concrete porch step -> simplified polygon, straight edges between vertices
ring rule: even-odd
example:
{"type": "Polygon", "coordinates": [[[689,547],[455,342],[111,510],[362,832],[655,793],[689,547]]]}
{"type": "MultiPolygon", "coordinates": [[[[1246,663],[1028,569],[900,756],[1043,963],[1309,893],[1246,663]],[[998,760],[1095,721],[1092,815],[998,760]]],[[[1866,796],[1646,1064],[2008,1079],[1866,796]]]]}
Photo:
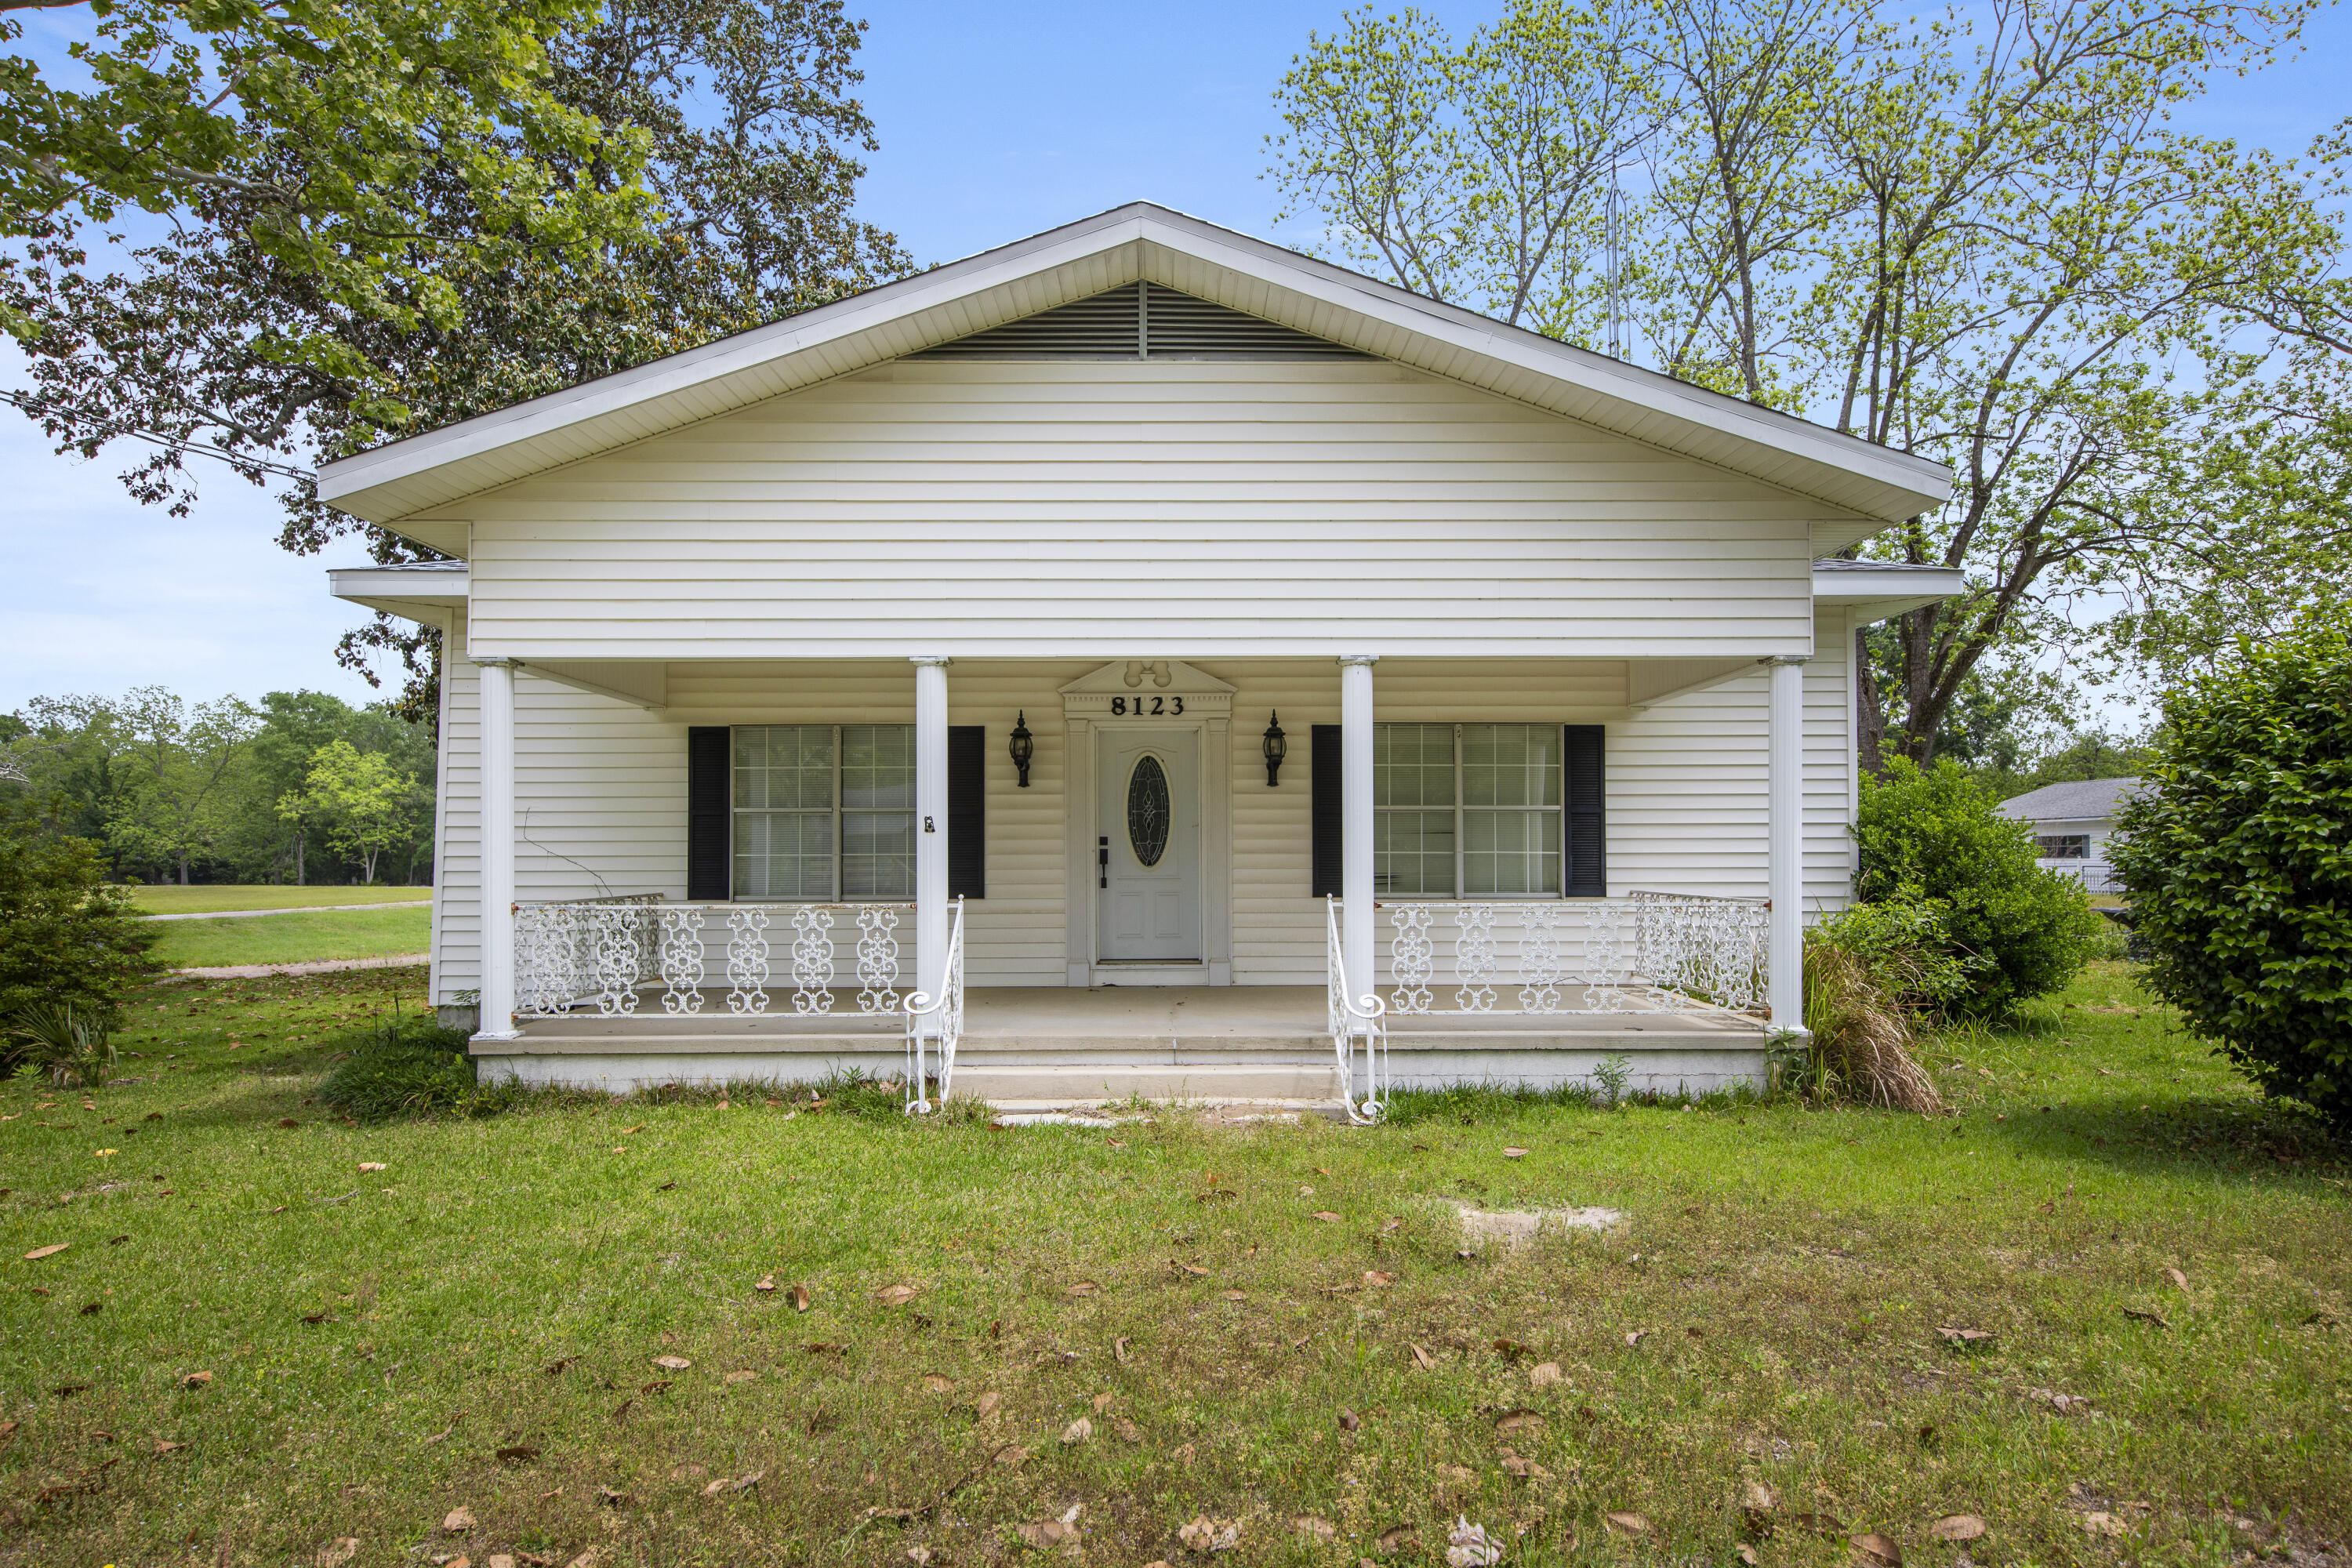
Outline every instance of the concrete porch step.
{"type": "Polygon", "coordinates": [[[1000,1109],[1099,1105],[1134,1099],[1216,1104],[1275,1102],[1314,1107],[1338,1103],[1340,1097],[1336,1070],[1328,1058],[1322,1063],[1185,1064],[1105,1061],[1061,1064],[977,1058],[960,1052],[953,1079],[955,1094],[982,1100],[1000,1109]]]}

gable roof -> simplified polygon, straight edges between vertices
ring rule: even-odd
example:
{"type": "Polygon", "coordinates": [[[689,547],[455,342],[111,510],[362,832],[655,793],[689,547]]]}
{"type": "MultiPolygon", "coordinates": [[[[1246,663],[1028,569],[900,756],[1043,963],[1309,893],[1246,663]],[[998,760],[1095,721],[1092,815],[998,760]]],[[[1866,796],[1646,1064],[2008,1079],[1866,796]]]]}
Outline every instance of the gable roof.
{"type": "Polygon", "coordinates": [[[2085,821],[2110,818],[2124,800],[2138,793],[2143,786],[2136,777],[2057,783],[2006,800],[1998,808],[2002,816],[2031,821],[2085,821]]]}
{"type": "Polygon", "coordinates": [[[318,476],[320,500],[358,518],[384,524],[514,479],[1143,279],[1342,345],[1469,384],[1817,499],[1840,512],[1891,521],[1940,503],[1949,490],[1950,473],[1941,466],[1411,293],[1351,270],[1147,203],[1134,203],[699,347],[322,466],[318,476]]]}

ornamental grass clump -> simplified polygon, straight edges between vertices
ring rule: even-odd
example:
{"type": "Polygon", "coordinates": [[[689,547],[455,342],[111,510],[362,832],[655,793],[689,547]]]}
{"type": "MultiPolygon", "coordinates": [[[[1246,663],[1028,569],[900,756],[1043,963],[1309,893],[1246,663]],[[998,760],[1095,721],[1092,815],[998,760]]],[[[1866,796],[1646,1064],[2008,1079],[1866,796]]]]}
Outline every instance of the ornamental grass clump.
{"type": "Polygon", "coordinates": [[[78,1010],[70,1004],[35,1005],[22,1010],[9,1031],[15,1063],[47,1074],[57,1086],[91,1091],[102,1089],[120,1062],[110,1023],[104,1016],[78,1010]]]}
{"type": "Polygon", "coordinates": [[[1804,1065],[1807,1095],[1821,1100],[1843,1100],[1930,1114],[1943,1109],[1935,1083],[1912,1054],[1918,1014],[1966,989],[1972,962],[1954,952],[1937,911],[1920,903],[1858,904],[1808,931],[1804,956],[1805,1024],[1811,1036],[1804,1065]]]}

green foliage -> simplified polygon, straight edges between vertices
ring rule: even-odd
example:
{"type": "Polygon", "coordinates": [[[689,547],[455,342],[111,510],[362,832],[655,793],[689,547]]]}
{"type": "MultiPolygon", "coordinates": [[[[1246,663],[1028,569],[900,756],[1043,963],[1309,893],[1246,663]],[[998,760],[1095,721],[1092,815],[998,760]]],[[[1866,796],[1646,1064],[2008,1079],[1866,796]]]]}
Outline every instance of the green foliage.
{"type": "MultiPolygon", "coordinates": [[[[2101,934],[2099,919],[2078,883],[2040,868],[2030,827],[1998,816],[1992,795],[1954,763],[1941,763],[1927,770],[1896,757],[1880,776],[1864,775],[1856,832],[1861,855],[1855,891],[1864,903],[1923,906],[1935,919],[1940,959],[1965,973],[1966,986],[1932,999],[1939,1011],[1971,1016],[2007,1016],[2022,1002],[2063,988],[2088,960],[2101,934]]],[[[1951,971],[1931,963],[1923,976],[1939,985],[1951,971]]]]}
{"type": "Polygon", "coordinates": [[[1932,1080],[1913,1057],[1912,1016],[1925,1005],[1951,1002],[1966,993],[1970,972],[1981,962],[1955,955],[1943,916],[1923,902],[1858,903],[1807,930],[1804,954],[1804,1020],[1810,1037],[1801,1068],[1807,1097],[1822,1103],[1842,1100],[1931,1113],[1942,1103],[1932,1080]]]}
{"type": "Polygon", "coordinates": [[[46,1072],[57,1085],[94,1092],[103,1088],[120,1061],[108,1018],[66,1003],[37,1005],[21,1010],[8,1031],[11,1047],[10,1063],[26,1062],[46,1072]]]}
{"type": "Polygon", "coordinates": [[[2147,985],[2180,1010],[2190,1030],[2216,1045],[2270,1093],[2304,1100],[2340,1125],[2352,1121],[2352,651],[2342,626],[2308,628],[2271,644],[2244,643],[2234,658],[2168,697],[2144,777],[2152,787],[2126,805],[2110,858],[2132,895],[2135,934],[2147,950],[2147,985]]]}
{"type": "Polygon", "coordinates": [[[152,938],[135,913],[127,889],[105,886],[105,864],[95,845],[60,830],[53,814],[28,801],[0,799],[0,1022],[16,1017],[29,1009],[70,1006],[87,1022],[110,1024],[126,992],[152,971],[145,955],[152,938]]]}
{"type": "Polygon", "coordinates": [[[530,1091],[512,1080],[481,1084],[467,1051],[467,1033],[414,1020],[380,1025],[369,1041],[335,1067],[319,1090],[322,1101],[363,1122],[377,1123],[400,1118],[442,1116],[476,1117],[496,1114],[516,1107],[530,1091]]]}
{"type": "Polygon", "coordinates": [[[330,845],[362,862],[363,883],[373,883],[378,856],[414,837],[420,805],[427,804],[413,776],[396,773],[383,754],[360,752],[350,742],[339,739],[318,749],[300,793],[280,798],[279,815],[298,823],[322,825],[330,845]]]}

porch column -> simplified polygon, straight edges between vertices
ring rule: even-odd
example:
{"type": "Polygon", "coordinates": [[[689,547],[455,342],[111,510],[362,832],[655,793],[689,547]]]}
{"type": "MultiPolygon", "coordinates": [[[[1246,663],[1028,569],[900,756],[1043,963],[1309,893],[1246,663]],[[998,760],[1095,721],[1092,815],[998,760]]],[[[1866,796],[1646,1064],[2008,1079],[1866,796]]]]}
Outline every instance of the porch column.
{"type": "Polygon", "coordinates": [[[478,1039],[503,1040],[517,1037],[513,1018],[515,959],[514,679],[515,659],[503,658],[476,658],[478,679],[479,972],[478,1039]]]}
{"type": "Polygon", "coordinates": [[[1378,656],[1340,656],[1342,713],[1342,954],[1352,1004],[1374,989],[1374,700],[1372,667],[1378,656]]]}
{"type": "Polygon", "coordinates": [[[1802,679],[1806,657],[1789,655],[1769,658],[1769,997],[1771,1023],[1776,1028],[1800,1030],[1803,1027],[1802,970],[1802,679]]]}
{"type": "Polygon", "coordinates": [[[947,977],[948,907],[947,774],[948,713],[947,658],[934,656],[914,657],[916,694],[916,987],[935,1001],[943,994],[947,977]]]}

